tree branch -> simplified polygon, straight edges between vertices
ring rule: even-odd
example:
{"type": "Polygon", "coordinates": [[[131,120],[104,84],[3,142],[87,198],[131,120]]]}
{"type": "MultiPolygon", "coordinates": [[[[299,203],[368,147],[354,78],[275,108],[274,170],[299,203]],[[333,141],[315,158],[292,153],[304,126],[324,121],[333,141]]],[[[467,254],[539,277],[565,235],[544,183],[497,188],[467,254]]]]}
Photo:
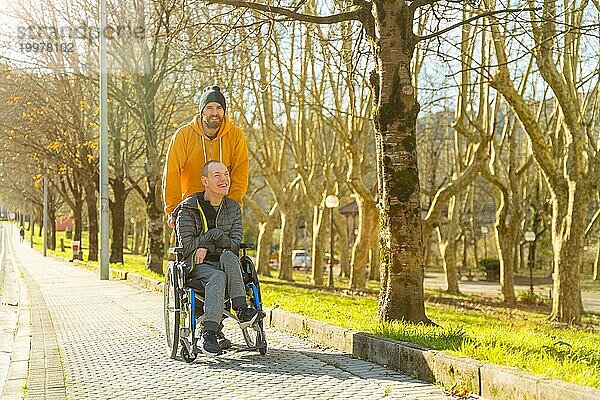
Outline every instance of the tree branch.
{"type": "Polygon", "coordinates": [[[300,13],[281,7],[241,0],[207,0],[207,4],[219,4],[230,5],[236,7],[243,7],[267,13],[280,15],[299,21],[320,24],[332,24],[351,20],[361,21],[361,16],[360,9],[327,16],[318,16],[300,13]]]}
{"type": "Polygon", "coordinates": [[[539,7],[535,7],[533,8],[519,8],[499,10],[493,10],[481,13],[465,20],[452,25],[441,30],[428,35],[418,36],[420,35],[415,35],[417,42],[434,38],[442,35],[452,30],[462,26],[480,18],[487,17],[502,13],[516,13],[524,11],[534,11],[539,10],[539,7]]]}

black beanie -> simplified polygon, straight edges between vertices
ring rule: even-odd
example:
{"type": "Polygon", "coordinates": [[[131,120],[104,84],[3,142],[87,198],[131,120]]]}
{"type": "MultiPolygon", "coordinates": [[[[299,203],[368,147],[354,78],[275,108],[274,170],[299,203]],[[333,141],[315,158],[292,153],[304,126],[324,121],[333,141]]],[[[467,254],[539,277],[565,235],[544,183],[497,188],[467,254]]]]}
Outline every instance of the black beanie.
{"type": "Polygon", "coordinates": [[[201,113],[204,108],[208,103],[213,102],[217,102],[222,106],[224,111],[226,111],[226,102],[224,96],[221,92],[220,86],[213,85],[215,86],[210,86],[206,87],[200,97],[198,104],[201,113]]]}

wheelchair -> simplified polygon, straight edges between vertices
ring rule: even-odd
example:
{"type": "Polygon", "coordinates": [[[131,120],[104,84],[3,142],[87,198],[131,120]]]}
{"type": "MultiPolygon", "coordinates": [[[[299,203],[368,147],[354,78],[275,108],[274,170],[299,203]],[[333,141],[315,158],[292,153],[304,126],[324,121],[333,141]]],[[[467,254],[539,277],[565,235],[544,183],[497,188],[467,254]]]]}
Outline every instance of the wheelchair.
{"type": "MultiPolygon", "coordinates": [[[[196,327],[199,322],[195,316],[196,304],[196,298],[203,302],[203,293],[199,293],[196,289],[186,286],[183,266],[182,247],[169,248],[169,253],[175,256],[175,260],[169,261],[167,265],[163,290],[164,300],[164,315],[167,350],[170,358],[175,359],[178,353],[185,362],[192,363],[201,351],[197,343],[196,327]]],[[[261,312],[262,306],[259,282],[254,264],[246,253],[247,249],[254,247],[251,243],[242,243],[240,247],[242,254],[240,260],[242,275],[246,289],[247,296],[251,306],[261,312]]],[[[242,350],[257,351],[262,355],[267,354],[267,343],[262,319],[250,326],[240,325],[247,347],[242,350]]],[[[227,306],[223,314],[239,322],[236,316],[232,314],[227,306]]]]}

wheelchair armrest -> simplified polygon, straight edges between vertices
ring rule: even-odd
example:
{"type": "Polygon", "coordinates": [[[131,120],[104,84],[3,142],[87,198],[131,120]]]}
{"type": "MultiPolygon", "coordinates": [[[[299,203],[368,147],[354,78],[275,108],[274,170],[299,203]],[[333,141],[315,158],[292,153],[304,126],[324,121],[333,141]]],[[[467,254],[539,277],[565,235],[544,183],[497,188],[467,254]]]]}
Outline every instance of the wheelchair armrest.
{"type": "Polygon", "coordinates": [[[250,242],[244,242],[240,244],[239,248],[242,249],[252,249],[254,248],[254,244],[250,242]]]}

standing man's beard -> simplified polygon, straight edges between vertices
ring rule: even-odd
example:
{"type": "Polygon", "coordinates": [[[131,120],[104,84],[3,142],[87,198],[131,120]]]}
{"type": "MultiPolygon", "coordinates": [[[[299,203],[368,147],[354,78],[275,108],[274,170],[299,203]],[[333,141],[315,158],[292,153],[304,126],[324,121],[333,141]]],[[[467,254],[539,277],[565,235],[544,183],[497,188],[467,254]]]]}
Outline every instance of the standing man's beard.
{"type": "Polygon", "coordinates": [[[213,117],[208,118],[203,121],[206,127],[210,129],[218,129],[223,121],[223,119],[217,116],[216,119],[213,119],[213,117]]]}

